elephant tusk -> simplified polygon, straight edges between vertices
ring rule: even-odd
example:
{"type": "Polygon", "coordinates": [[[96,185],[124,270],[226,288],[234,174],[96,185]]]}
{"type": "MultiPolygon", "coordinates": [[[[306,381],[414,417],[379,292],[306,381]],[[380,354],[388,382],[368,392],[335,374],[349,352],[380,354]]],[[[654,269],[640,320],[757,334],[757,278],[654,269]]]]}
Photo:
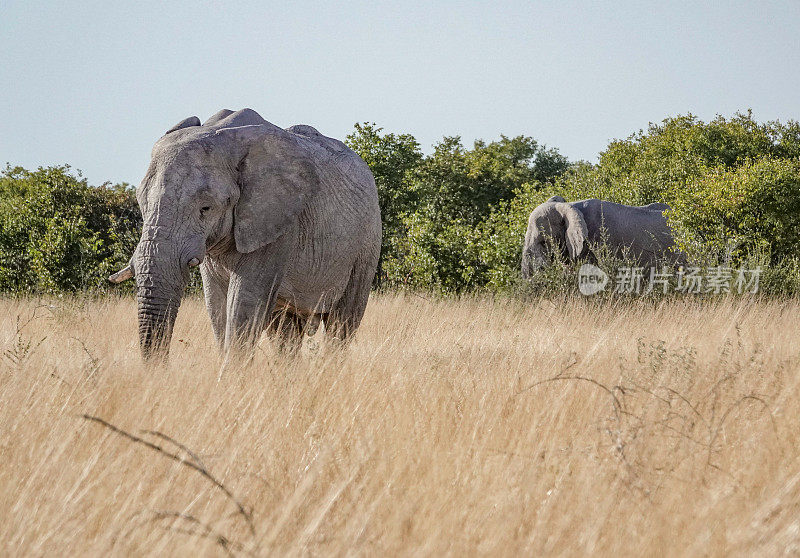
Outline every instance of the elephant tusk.
{"type": "Polygon", "coordinates": [[[198,258],[191,258],[193,259],[189,260],[188,264],[190,268],[195,267],[197,267],[200,263],[200,262],[198,258]]]}
{"type": "Polygon", "coordinates": [[[134,275],[132,268],[130,264],[121,270],[109,276],[108,280],[113,283],[117,284],[129,279],[133,277],[134,275]]]}

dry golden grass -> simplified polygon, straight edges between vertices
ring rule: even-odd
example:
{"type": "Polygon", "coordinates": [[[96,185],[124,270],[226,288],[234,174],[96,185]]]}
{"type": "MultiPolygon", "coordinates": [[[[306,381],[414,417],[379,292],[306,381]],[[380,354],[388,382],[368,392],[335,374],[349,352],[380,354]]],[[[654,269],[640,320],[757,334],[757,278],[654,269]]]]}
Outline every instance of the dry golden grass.
{"type": "Polygon", "coordinates": [[[187,300],[179,316],[170,362],[164,367],[145,367],[138,354],[133,301],[0,300],[0,445],[3,461],[0,470],[0,553],[7,555],[213,555],[328,554],[681,555],[777,554],[800,551],[800,463],[797,452],[800,423],[798,302],[696,301],[608,306],[577,300],[566,305],[473,299],[431,302],[416,296],[375,296],[354,342],[345,351],[327,347],[315,337],[297,357],[281,355],[265,340],[252,363],[218,378],[219,366],[208,320],[199,301],[187,300]],[[232,500],[197,471],[80,416],[94,415],[207,469],[251,512],[255,536],[232,500]],[[191,449],[194,458],[165,439],[142,431],[156,430],[191,449]]]}

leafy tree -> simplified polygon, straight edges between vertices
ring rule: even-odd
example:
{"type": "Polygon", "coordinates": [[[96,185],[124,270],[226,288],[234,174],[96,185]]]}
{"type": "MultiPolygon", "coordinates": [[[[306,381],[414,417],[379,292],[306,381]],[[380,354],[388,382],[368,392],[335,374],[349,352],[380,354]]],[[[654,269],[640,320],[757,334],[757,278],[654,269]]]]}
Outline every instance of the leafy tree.
{"type": "Polygon", "coordinates": [[[136,201],[129,186],[125,184],[112,186],[108,184],[95,188],[88,185],[86,180],[71,173],[68,166],[41,168],[35,171],[9,166],[0,174],[0,291],[51,293],[96,288],[104,284],[108,273],[125,264],[135,244],[141,225],[141,219],[136,201]]]}
{"type": "Polygon", "coordinates": [[[523,184],[534,182],[541,183],[551,182],[568,168],[568,161],[555,150],[540,146],[533,138],[522,136],[511,138],[501,135],[501,140],[489,143],[479,140],[474,142],[473,150],[464,149],[460,137],[446,137],[435,146],[434,152],[421,163],[414,174],[413,187],[419,194],[422,206],[438,219],[454,221],[459,219],[468,224],[475,225],[483,220],[499,202],[510,199],[523,184]]]}
{"type": "Polygon", "coordinates": [[[668,203],[675,209],[667,214],[681,245],[696,257],[729,259],[733,257],[741,260],[751,250],[767,251],[773,263],[792,253],[796,246],[800,198],[796,168],[800,157],[800,125],[795,121],[758,123],[750,111],[736,114],[730,119],[720,116],[707,123],[690,114],[666,119],[660,124],[654,124],[624,140],[614,140],[601,155],[598,165],[579,164],[557,181],[555,190],[569,200],[597,198],[637,205],[660,201],[668,203]]]}
{"type": "Polygon", "coordinates": [[[521,250],[527,228],[529,215],[533,208],[542,203],[552,195],[552,186],[534,182],[525,184],[516,191],[514,197],[499,203],[480,225],[479,242],[480,257],[487,267],[487,271],[484,277],[486,287],[493,291],[507,290],[520,282],[521,250]]]}
{"type": "Polygon", "coordinates": [[[758,123],[749,112],[736,114],[730,119],[720,116],[707,123],[690,114],[665,119],[661,124],[650,124],[646,131],[640,131],[623,140],[613,140],[601,155],[597,165],[578,165],[559,182],[558,188],[568,200],[594,197],[635,205],[659,201],[671,203],[683,194],[687,185],[716,168],[732,169],[757,158],[769,156],[779,159],[790,159],[800,156],[800,125],[792,121],[786,124],[776,122],[758,123]]]}
{"type": "Polygon", "coordinates": [[[676,228],[684,248],[697,258],[708,257],[740,261],[755,252],[768,254],[768,263],[776,263],[795,254],[800,243],[800,158],[776,159],[769,156],[747,161],[735,168],[715,167],[689,183],[673,201],[674,209],[669,215],[671,224],[676,228]]]}
{"type": "Polygon", "coordinates": [[[398,237],[390,253],[386,255],[388,277],[391,284],[452,292],[487,287],[494,272],[486,257],[492,250],[487,250],[484,235],[488,232],[484,224],[493,212],[514,198],[525,185],[533,184],[535,189],[547,187],[570,166],[566,159],[555,150],[546,148],[530,137],[520,136],[513,138],[501,136],[501,140],[489,143],[476,141],[471,150],[465,149],[458,137],[447,137],[434,147],[434,152],[420,163],[411,176],[411,187],[418,197],[415,211],[404,216],[405,234],[398,237]]]}
{"type": "Polygon", "coordinates": [[[502,138],[494,142],[475,141],[472,149],[465,149],[459,137],[445,137],[429,156],[424,156],[417,141],[411,135],[386,133],[374,124],[357,124],[345,142],[370,165],[378,188],[384,232],[378,277],[381,285],[457,291],[485,286],[490,270],[483,258],[482,224],[500,203],[513,199],[518,189],[529,183],[549,183],[568,168],[568,161],[555,150],[545,148],[529,137],[502,138]]]}
{"type": "MultiPolygon", "coordinates": [[[[426,157],[413,135],[388,133],[373,123],[359,123],[345,141],[368,163],[375,177],[383,221],[382,249],[377,284],[386,288],[401,287],[448,292],[487,289],[496,291],[514,288],[519,280],[520,252],[530,210],[556,193],[572,200],[597,198],[637,205],[663,200],[674,208],[667,215],[683,248],[710,261],[741,262],[769,265],[764,282],[775,292],[800,292],[800,260],[794,255],[800,239],[800,125],[795,121],[758,123],[749,112],[705,122],[690,114],[666,119],[624,139],[612,141],[596,163],[568,163],[565,157],[524,135],[491,142],[477,141],[468,149],[458,137],[444,137],[426,157]]],[[[0,175],[0,292],[55,292],[103,288],[107,274],[125,264],[136,243],[142,220],[132,191],[127,185],[93,187],[67,166],[29,170],[8,166],[0,175]]],[[[553,273],[547,292],[562,292],[570,280],[563,271],[553,273]]]]}
{"type": "Polygon", "coordinates": [[[418,201],[418,194],[409,187],[409,175],[422,161],[423,155],[419,145],[415,138],[408,134],[383,133],[383,129],[372,123],[356,123],[354,132],[348,135],[345,143],[363,158],[372,171],[377,187],[382,218],[383,232],[381,256],[376,280],[379,285],[385,277],[384,266],[384,255],[390,252],[400,236],[404,234],[403,216],[414,209],[418,201]]]}

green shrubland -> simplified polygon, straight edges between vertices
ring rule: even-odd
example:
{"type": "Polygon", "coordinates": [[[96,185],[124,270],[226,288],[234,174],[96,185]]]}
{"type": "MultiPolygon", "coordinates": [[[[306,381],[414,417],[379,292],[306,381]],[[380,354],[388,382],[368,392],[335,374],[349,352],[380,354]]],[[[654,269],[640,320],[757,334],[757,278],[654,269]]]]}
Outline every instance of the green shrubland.
{"type": "Polygon", "coordinates": [[[106,289],[108,274],[127,263],[141,228],[141,216],[132,190],[127,184],[91,186],[68,166],[55,166],[31,171],[18,167],[7,166],[0,176],[0,291],[19,293],[57,293],[106,289]]]}
{"type": "MultiPolygon", "coordinates": [[[[441,293],[485,292],[559,294],[575,288],[574,267],[563,261],[528,285],[519,280],[520,252],[529,213],[537,205],[556,193],[571,201],[594,197],[638,206],[660,200],[673,206],[667,215],[680,246],[698,266],[763,267],[762,286],[769,293],[796,294],[800,288],[800,262],[796,252],[800,235],[800,123],[758,122],[749,111],[705,122],[692,115],[667,118],[625,138],[611,141],[595,163],[571,162],[557,150],[525,135],[465,146],[459,137],[445,137],[426,155],[413,135],[386,132],[375,124],[358,123],[346,141],[371,167],[378,188],[384,233],[376,287],[383,289],[401,288],[441,293]]],[[[50,293],[105,290],[105,276],[126,263],[137,240],[141,219],[132,189],[126,184],[93,186],[66,165],[30,170],[8,166],[0,175],[0,292],[50,293]]],[[[625,263],[609,257],[604,260],[613,270],[625,263]]]]}
{"type": "MultiPolygon", "coordinates": [[[[390,180],[381,180],[382,167],[371,165],[384,197],[409,200],[391,215],[392,226],[385,229],[381,284],[390,287],[409,287],[445,293],[478,290],[549,293],[575,289],[575,268],[562,262],[527,285],[519,279],[520,254],[529,212],[555,193],[570,201],[595,198],[635,205],[664,201],[674,208],[666,214],[679,244],[696,265],[763,269],[762,285],[769,293],[798,293],[800,261],[796,253],[800,232],[800,125],[795,121],[759,123],[750,112],[705,122],[692,115],[673,117],[609,144],[596,163],[569,162],[554,149],[547,149],[530,137],[505,138],[493,143],[476,142],[471,150],[464,148],[458,138],[445,138],[428,157],[419,156],[390,180]]],[[[370,163],[370,152],[394,143],[399,136],[384,134],[373,125],[361,125],[347,140],[370,163]]],[[[404,135],[405,143],[397,148],[420,152],[414,139],[404,135]]],[[[625,264],[608,255],[603,261],[612,272],[625,264]]]]}

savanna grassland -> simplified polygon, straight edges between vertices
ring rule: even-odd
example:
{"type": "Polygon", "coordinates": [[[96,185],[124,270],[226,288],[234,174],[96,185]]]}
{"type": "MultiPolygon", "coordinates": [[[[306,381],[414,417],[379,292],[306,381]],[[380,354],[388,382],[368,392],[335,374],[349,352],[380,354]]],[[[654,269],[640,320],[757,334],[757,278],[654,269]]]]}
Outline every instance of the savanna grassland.
{"type": "Polygon", "coordinates": [[[800,302],[737,299],[618,303],[579,300],[530,302],[482,298],[431,300],[415,295],[376,295],[353,343],[346,350],[327,346],[320,336],[307,340],[299,355],[283,354],[264,339],[252,362],[222,373],[208,319],[199,300],[188,299],[180,312],[168,365],[143,365],[138,352],[134,302],[129,299],[5,299],[0,302],[0,449],[0,552],[5,555],[328,555],[332,554],[677,555],[770,555],[800,551],[800,420],[800,302]]]}

